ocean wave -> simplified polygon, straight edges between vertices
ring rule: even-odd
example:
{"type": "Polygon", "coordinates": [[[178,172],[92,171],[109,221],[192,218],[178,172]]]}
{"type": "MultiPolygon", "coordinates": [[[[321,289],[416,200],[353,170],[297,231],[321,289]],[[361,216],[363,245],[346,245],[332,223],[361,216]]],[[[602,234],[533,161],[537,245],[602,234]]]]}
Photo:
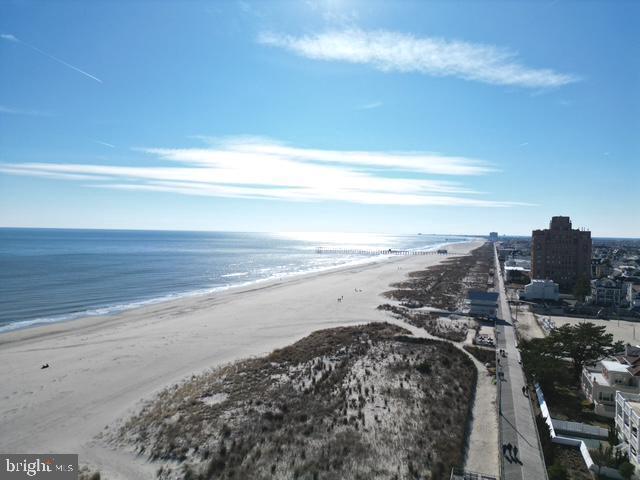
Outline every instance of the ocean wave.
{"type": "MultiPolygon", "coordinates": [[[[172,293],[148,299],[102,307],[93,308],[81,311],[47,317],[9,322],[0,326],[0,334],[32,327],[48,324],[58,323],[90,317],[111,316],[126,311],[182,298],[206,295],[220,292],[233,288],[242,288],[270,281],[283,279],[303,275],[323,272],[341,268],[375,263],[390,258],[395,255],[385,253],[377,255],[364,257],[360,256],[346,256],[342,255],[337,257],[317,258],[310,262],[294,268],[297,264],[278,265],[270,268],[261,268],[256,271],[261,277],[243,282],[234,282],[230,280],[227,284],[193,290],[185,292],[172,293]]],[[[462,238],[460,239],[409,249],[416,251],[432,251],[453,244],[473,240],[473,238],[462,238]]],[[[219,276],[223,278],[239,279],[250,274],[250,272],[235,272],[219,276]]]]}
{"type": "Polygon", "coordinates": [[[235,272],[237,273],[233,273],[221,275],[221,277],[240,277],[249,275],[249,272],[235,272]]]}

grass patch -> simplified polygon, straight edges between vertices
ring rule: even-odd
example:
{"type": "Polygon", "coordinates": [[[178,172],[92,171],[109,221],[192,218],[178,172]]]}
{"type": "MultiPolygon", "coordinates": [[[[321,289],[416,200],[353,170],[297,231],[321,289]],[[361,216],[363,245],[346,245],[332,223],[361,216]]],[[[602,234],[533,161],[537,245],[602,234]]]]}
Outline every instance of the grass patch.
{"type": "Polygon", "coordinates": [[[455,321],[450,321],[443,322],[439,313],[417,312],[406,307],[384,304],[377,307],[380,310],[389,311],[397,318],[401,319],[414,326],[425,329],[429,333],[434,336],[455,342],[460,342],[466,339],[468,331],[467,320],[461,322],[455,321]]]}
{"type": "Polygon", "coordinates": [[[386,297],[408,304],[418,304],[427,305],[451,311],[456,311],[462,306],[466,292],[471,289],[484,290],[486,291],[490,277],[490,271],[493,266],[493,248],[489,242],[475,249],[468,255],[449,258],[442,262],[423,271],[410,272],[408,280],[391,285],[394,289],[385,293],[386,297]]]}
{"type": "Polygon", "coordinates": [[[489,348],[485,348],[469,345],[464,345],[463,349],[468,352],[472,355],[479,361],[485,365],[489,364],[489,367],[495,369],[496,363],[496,350],[489,348]]]}
{"type": "Polygon", "coordinates": [[[577,448],[556,444],[552,444],[553,454],[553,464],[563,466],[566,470],[569,480],[592,480],[593,478],[591,473],[587,468],[582,457],[582,456],[577,448]]]}
{"type": "Polygon", "coordinates": [[[92,471],[88,466],[82,466],[78,474],[78,480],[106,480],[104,476],[103,477],[99,471],[92,471]]]}

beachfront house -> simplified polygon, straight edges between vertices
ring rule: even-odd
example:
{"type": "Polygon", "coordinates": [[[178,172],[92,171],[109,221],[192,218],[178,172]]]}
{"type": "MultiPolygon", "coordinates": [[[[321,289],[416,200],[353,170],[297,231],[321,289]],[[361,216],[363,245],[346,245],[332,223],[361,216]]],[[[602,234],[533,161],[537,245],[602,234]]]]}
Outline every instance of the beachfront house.
{"type": "Polygon", "coordinates": [[[591,295],[586,299],[591,303],[596,305],[617,307],[624,303],[626,299],[627,289],[627,284],[618,279],[608,278],[599,278],[591,281],[591,295]]]}
{"type": "Polygon", "coordinates": [[[560,296],[559,285],[552,280],[544,279],[533,279],[529,284],[524,287],[524,291],[520,291],[519,298],[522,300],[545,300],[558,301],[560,296]]]}
{"type": "Polygon", "coordinates": [[[612,418],[615,411],[615,398],[617,392],[640,394],[640,346],[627,345],[623,354],[608,360],[603,360],[594,367],[584,367],[582,377],[582,389],[587,399],[594,404],[594,413],[612,418]]]}
{"type": "Polygon", "coordinates": [[[487,292],[475,290],[468,291],[465,303],[466,303],[468,309],[468,313],[473,316],[481,316],[490,318],[494,318],[496,317],[498,297],[500,295],[496,292],[487,292]]]}
{"type": "Polygon", "coordinates": [[[523,284],[530,280],[530,269],[522,266],[514,265],[505,265],[504,270],[505,278],[505,282],[510,283],[518,283],[523,284]]]}
{"type": "Polygon", "coordinates": [[[628,454],[629,461],[638,468],[640,465],[640,440],[639,436],[640,420],[640,395],[618,392],[615,398],[615,426],[622,444],[616,446],[628,454]]]}

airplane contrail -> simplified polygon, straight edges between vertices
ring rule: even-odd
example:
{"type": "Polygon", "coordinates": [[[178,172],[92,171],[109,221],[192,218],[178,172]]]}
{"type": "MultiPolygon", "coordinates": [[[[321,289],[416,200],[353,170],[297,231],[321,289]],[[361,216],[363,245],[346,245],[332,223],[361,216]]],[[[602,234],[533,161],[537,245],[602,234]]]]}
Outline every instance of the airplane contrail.
{"type": "Polygon", "coordinates": [[[111,144],[110,143],[98,140],[94,140],[95,143],[111,148],[116,148],[115,145],[111,144]]]}
{"type": "Polygon", "coordinates": [[[30,44],[23,41],[11,34],[0,34],[0,38],[12,42],[22,44],[47,57],[90,78],[100,83],[104,83],[101,79],[73,65],[30,44]]]}

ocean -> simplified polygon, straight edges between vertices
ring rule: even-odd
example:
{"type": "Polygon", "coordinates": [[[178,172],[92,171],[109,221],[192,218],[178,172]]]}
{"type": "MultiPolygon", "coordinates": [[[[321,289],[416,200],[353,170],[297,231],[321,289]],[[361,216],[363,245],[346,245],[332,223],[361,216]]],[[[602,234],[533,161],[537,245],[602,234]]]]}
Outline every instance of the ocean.
{"type": "Polygon", "coordinates": [[[148,304],[176,298],[213,292],[266,280],[372,261],[376,257],[341,253],[316,253],[316,247],[355,249],[403,249],[432,250],[444,244],[465,241],[470,237],[423,235],[340,234],[332,233],[286,233],[192,232],[102,230],[30,229],[0,228],[0,333],[39,324],[70,320],[87,316],[106,315],[148,304]]]}

